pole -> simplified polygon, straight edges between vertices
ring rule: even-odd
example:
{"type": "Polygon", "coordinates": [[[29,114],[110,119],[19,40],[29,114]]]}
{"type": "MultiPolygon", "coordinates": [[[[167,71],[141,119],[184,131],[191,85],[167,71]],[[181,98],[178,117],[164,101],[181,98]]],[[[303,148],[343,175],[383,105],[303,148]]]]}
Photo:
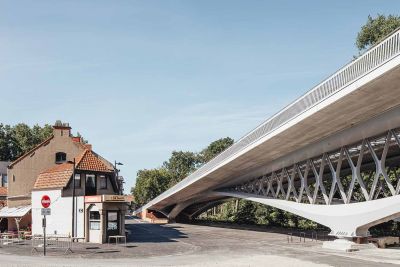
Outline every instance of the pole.
{"type": "Polygon", "coordinates": [[[43,239],[44,243],[44,256],[46,256],[46,215],[44,215],[43,220],[43,233],[44,241],[43,239]]]}
{"type": "Polygon", "coordinates": [[[75,237],[75,159],[74,157],[73,163],[73,167],[72,182],[73,186],[72,197],[72,237],[75,237]]]}
{"type": "Polygon", "coordinates": [[[118,194],[122,194],[120,193],[121,191],[119,181],[118,182],[119,171],[117,167],[117,163],[115,159],[114,164],[116,175],[116,176],[115,180],[118,186],[118,192],[119,190],[118,194]]]}

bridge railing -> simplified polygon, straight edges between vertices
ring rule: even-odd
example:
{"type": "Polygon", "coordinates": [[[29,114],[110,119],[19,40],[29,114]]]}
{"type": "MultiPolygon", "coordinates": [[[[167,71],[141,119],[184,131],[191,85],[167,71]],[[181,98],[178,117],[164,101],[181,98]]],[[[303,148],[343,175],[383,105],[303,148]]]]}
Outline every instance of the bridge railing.
{"type": "Polygon", "coordinates": [[[397,30],[385,39],[375,46],[371,48],[363,54],[346,65],[317,85],[304,95],[276,114],[239,140],[230,147],[176,185],[149,203],[156,203],[158,199],[161,199],[172,192],[176,192],[194,181],[210,172],[215,168],[252,144],[256,142],[274,130],[303,113],[324,100],[381,66],[400,54],[400,30],[397,30]]]}

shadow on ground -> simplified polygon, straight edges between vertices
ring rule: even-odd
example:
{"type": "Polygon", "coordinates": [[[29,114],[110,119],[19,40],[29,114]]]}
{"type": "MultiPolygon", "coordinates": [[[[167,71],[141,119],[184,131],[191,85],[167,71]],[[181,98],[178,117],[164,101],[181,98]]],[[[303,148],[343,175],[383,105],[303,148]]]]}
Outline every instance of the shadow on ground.
{"type": "Polygon", "coordinates": [[[146,243],[151,243],[156,242],[154,243],[167,242],[177,242],[176,238],[177,239],[187,238],[187,235],[179,230],[179,229],[183,227],[167,224],[160,224],[138,223],[130,223],[126,224],[126,231],[128,229],[127,242],[146,243]]]}

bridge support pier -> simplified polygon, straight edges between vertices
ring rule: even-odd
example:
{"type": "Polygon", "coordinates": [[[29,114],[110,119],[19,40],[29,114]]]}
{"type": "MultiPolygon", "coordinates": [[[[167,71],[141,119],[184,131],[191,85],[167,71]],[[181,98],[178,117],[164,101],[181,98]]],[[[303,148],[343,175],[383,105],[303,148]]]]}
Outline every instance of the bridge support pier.
{"type": "Polygon", "coordinates": [[[168,218],[168,222],[170,223],[174,223],[178,221],[185,221],[188,219],[182,219],[183,215],[181,214],[183,210],[189,206],[189,205],[193,204],[193,200],[191,201],[187,201],[180,203],[176,204],[176,206],[169,212],[167,216],[168,218]],[[180,219],[182,220],[179,220],[180,219]]]}
{"type": "Polygon", "coordinates": [[[322,246],[323,248],[330,249],[339,250],[349,252],[357,250],[364,248],[376,248],[375,245],[367,243],[358,244],[353,241],[353,238],[348,238],[342,237],[344,238],[339,238],[333,241],[325,241],[322,246]]]}

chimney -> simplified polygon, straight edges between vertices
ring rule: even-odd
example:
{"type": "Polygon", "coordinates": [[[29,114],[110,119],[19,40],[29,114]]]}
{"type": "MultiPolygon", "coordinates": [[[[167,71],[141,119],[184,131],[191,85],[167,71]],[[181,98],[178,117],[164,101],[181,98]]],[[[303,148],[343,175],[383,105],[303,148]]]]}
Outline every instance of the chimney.
{"type": "Polygon", "coordinates": [[[86,144],[84,145],[86,149],[91,150],[92,150],[92,145],[90,144],[86,144]]]}
{"type": "Polygon", "coordinates": [[[79,137],[72,137],[73,142],[80,143],[81,142],[81,138],[79,137]]]}
{"type": "Polygon", "coordinates": [[[53,128],[53,134],[55,137],[59,136],[64,137],[70,137],[71,133],[71,128],[69,125],[69,123],[63,123],[59,120],[57,120],[54,125],[53,128]]]}

